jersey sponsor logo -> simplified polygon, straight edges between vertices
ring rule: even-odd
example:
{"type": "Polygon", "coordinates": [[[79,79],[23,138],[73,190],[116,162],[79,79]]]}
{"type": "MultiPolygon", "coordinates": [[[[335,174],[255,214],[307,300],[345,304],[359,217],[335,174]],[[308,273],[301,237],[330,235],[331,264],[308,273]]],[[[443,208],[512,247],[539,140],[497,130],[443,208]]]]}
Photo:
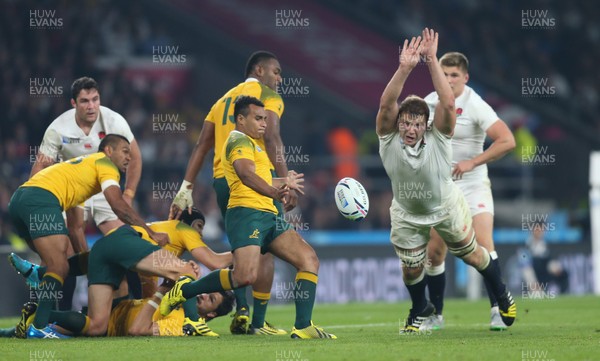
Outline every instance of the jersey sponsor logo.
{"type": "Polygon", "coordinates": [[[107,134],[103,131],[99,132],[98,135],[99,139],[103,139],[106,135],[107,134]]]}
{"type": "Polygon", "coordinates": [[[461,108],[457,108],[456,113],[457,117],[458,116],[462,115],[463,111],[463,109],[461,108]]]}
{"type": "Polygon", "coordinates": [[[258,239],[259,237],[260,231],[257,229],[255,229],[251,235],[250,234],[248,238],[253,239],[258,239]]]}
{"type": "Polygon", "coordinates": [[[481,203],[479,205],[478,203],[478,208],[485,208],[485,204],[481,203]]]}
{"type": "Polygon", "coordinates": [[[90,143],[85,143],[84,146],[84,148],[89,149],[93,148],[92,147],[92,144],[90,143]]]}
{"type": "Polygon", "coordinates": [[[257,145],[256,148],[258,152],[262,152],[262,148],[261,150],[260,146],[257,145]]]}
{"type": "Polygon", "coordinates": [[[62,139],[62,144],[77,144],[81,142],[81,139],[79,138],[72,138],[63,136],[62,139]]]}

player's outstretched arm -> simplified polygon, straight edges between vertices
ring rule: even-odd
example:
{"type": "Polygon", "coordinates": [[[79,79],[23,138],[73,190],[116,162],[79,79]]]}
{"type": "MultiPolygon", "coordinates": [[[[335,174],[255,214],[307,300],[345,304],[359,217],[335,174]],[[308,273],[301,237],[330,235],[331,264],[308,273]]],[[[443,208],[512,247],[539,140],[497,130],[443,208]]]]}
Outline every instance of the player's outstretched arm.
{"type": "Polygon", "coordinates": [[[227,252],[217,253],[208,247],[197,247],[190,252],[195,260],[206,266],[209,270],[222,269],[229,267],[233,261],[233,257],[231,252],[227,252]]]}
{"type": "Polygon", "coordinates": [[[214,148],[215,142],[214,134],[215,130],[215,126],[213,122],[205,121],[198,139],[193,149],[192,154],[188,162],[184,178],[180,189],[174,198],[169,213],[169,220],[174,219],[179,219],[183,210],[187,209],[191,213],[191,209],[193,205],[193,200],[192,195],[194,182],[202,166],[206,156],[210,150],[214,148]]]}
{"type": "Polygon", "coordinates": [[[391,133],[397,130],[396,123],[399,108],[397,102],[407,78],[419,61],[420,52],[421,36],[417,38],[413,37],[410,42],[405,39],[400,56],[400,63],[398,68],[384,90],[380,100],[380,105],[376,120],[376,131],[379,136],[391,133]]]}
{"type": "Polygon", "coordinates": [[[437,53],[439,34],[432,29],[425,28],[422,33],[423,37],[422,48],[422,54],[425,58],[432,80],[436,92],[440,100],[436,108],[434,115],[434,126],[442,133],[448,135],[452,135],[456,124],[455,99],[451,88],[445,76],[437,57],[437,53]]]}
{"type": "Polygon", "coordinates": [[[107,201],[119,219],[127,224],[138,226],[145,229],[150,237],[160,246],[162,247],[169,243],[169,239],[168,234],[155,232],[149,228],[142,218],[138,214],[123,198],[120,188],[115,185],[113,185],[106,188],[103,192],[107,201]]]}

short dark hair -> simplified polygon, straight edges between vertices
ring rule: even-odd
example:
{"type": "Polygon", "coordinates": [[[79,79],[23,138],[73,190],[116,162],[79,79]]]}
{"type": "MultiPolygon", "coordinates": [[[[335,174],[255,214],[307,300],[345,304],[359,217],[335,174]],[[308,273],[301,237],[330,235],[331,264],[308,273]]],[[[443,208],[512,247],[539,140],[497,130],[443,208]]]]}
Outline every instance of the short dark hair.
{"type": "Polygon", "coordinates": [[[427,123],[429,116],[429,108],[426,102],[420,97],[416,95],[409,95],[401,102],[399,106],[398,117],[397,121],[400,121],[402,114],[407,113],[416,116],[424,116],[424,122],[427,123]]]}
{"type": "Polygon", "coordinates": [[[124,136],[117,134],[107,134],[102,140],[99,146],[98,151],[99,152],[103,152],[106,147],[109,146],[114,149],[117,145],[119,142],[123,141],[123,140],[129,144],[130,142],[124,136]]]}
{"type": "Polygon", "coordinates": [[[464,72],[468,74],[469,62],[467,58],[464,54],[458,52],[448,52],[443,55],[440,59],[440,65],[447,67],[451,67],[455,66],[464,72]]]}
{"type": "Polygon", "coordinates": [[[258,99],[254,97],[248,96],[240,96],[235,100],[234,111],[234,122],[237,122],[237,116],[240,114],[246,117],[249,113],[250,104],[251,105],[259,106],[264,108],[264,104],[258,99]]]}
{"type": "Polygon", "coordinates": [[[273,59],[278,59],[273,53],[266,51],[261,50],[253,53],[249,58],[246,65],[245,74],[246,78],[250,76],[253,72],[255,67],[262,62],[266,60],[273,59]]]}
{"type": "Polygon", "coordinates": [[[217,317],[226,315],[232,311],[235,301],[235,296],[233,291],[223,291],[219,293],[224,297],[221,303],[214,312],[216,313],[216,317],[207,317],[206,320],[209,321],[217,317]]]}
{"type": "Polygon", "coordinates": [[[91,89],[95,89],[99,92],[100,92],[98,84],[93,78],[89,77],[82,77],[75,80],[72,85],[71,88],[72,99],[76,102],[78,96],[82,89],[90,90],[91,89]]]}
{"type": "Polygon", "coordinates": [[[191,226],[194,221],[198,219],[203,220],[201,221],[205,222],[205,217],[201,211],[195,207],[192,207],[192,212],[190,215],[187,210],[183,210],[182,214],[180,218],[180,221],[185,223],[190,226],[191,226]]]}

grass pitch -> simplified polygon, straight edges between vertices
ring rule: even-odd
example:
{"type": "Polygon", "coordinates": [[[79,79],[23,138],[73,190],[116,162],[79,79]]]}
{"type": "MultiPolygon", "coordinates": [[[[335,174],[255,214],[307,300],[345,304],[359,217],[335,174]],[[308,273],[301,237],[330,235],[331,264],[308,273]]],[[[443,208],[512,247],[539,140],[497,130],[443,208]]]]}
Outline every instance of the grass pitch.
{"type": "MultiPolygon", "coordinates": [[[[408,301],[395,304],[378,303],[374,304],[355,303],[344,305],[315,305],[314,322],[338,336],[338,340],[293,340],[288,337],[248,336],[234,336],[228,332],[229,316],[209,322],[212,329],[221,334],[220,338],[157,337],[83,338],[64,340],[38,340],[0,339],[0,360],[50,360],[54,361],[79,360],[113,361],[118,360],[244,360],[288,361],[349,360],[425,360],[470,360],[482,361],[493,360],[540,361],[600,360],[600,298],[592,296],[580,297],[559,297],[552,299],[517,299],[518,313],[517,322],[506,332],[488,332],[489,308],[487,301],[446,300],[445,309],[446,326],[444,330],[409,336],[399,335],[399,329],[410,308],[408,301]]],[[[291,329],[294,317],[294,306],[270,306],[266,319],[282,328],[291,329]]],[[[0,327],[9,327],[17,322],[18,318],[0,319],[0,327]]]]}

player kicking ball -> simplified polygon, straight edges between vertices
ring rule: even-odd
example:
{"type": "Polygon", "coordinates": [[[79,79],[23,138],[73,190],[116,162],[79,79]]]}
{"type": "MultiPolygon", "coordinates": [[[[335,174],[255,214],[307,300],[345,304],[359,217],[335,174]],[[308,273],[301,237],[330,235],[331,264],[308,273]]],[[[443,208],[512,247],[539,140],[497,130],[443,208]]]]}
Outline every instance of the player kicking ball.
{"type": "Polygon", "coordinates": [[[383,92],[376,120],[376,129],[380,142],[380,154],[385,169],[392,183],[393,197],[390,209],[391,217],[391,241],[402,263],[403,279],[411,298],[412,306],[401,333],[416,333],[424,321],[435,312],[435,306],[427,300],[425,292],[424,266],[431,227],[435,229],[445,241],[450,252],[478,270],[490,284],[499,304],[500,314],[504,323],[508,326],[512,325],[516,317],[516,305],[510,293],[501,279],[499,270],[486,249],[478,245],[475,239],[470,212],[463,194],[452,181],[451,172],[452,149],[451,142],[456,122],[455,98],[437,58],[438,33],[425,27],[420,37],[405,40],[400,57],[400,65],[383,92]],[[407,78],[421,58],[425,58],[439,102],[435,110],[433,122],[428,127],[429,109],[427,103],[420,97],[410,95],[398,105],[397,101],[407,78]],[[410,189],[423,190],[418,197],[410,196],[410,189]]]}
{"type": "Polygon", "coordinates": [[[217,270],[194,282],[189,278],[181,278],[163,298],[160,307],[161,315],[169,314],[175,307],[198,294],[217,292],[252,285],[257,279],[261,265],[261,254],[269,252],[292,265],[297,269],[295,289],[300,296],[295,297],[296,319],[290,337],[301,339],[333,339],[337,336],[328,333],[313,324],[311,318],[316,295],[319,261],[314,249],[279,216],[273,200],[282,202],[288,194],[290,188],[302,192],[302,174],[292,174],[285,178],[272,178],[269,157],[256,141],[265,133],[267,115],[263,103],[254,97],[241,96],[235,101],[234,114],[236,129],[230,133],[223,147],[222,158],[222,165],[230,192],[225,221],[227,235],[231,243],[233,256],[233,270],[225,269],[217,270]]]}

